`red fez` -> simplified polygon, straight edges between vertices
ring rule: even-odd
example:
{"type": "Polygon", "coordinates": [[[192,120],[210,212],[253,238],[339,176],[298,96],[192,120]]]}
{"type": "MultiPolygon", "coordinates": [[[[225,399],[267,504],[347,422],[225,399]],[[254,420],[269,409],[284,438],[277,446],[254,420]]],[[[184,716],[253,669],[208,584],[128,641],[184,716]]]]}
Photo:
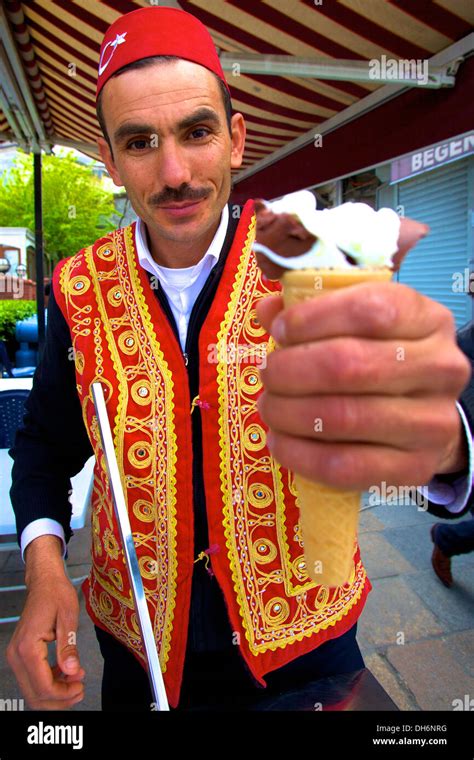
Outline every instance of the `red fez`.
{"type": "Polygon", "coordinates": [[[202,65],[215,73],[224,83],[229,91],[214,43],[207,29],[195,16],[179,9],[157,6],[138,9],[121,16],[110,26],[105,35],[101,46],[96,97],[110,77],[124,66],[148,57],[162,55],[172,55],[202,65]]]}

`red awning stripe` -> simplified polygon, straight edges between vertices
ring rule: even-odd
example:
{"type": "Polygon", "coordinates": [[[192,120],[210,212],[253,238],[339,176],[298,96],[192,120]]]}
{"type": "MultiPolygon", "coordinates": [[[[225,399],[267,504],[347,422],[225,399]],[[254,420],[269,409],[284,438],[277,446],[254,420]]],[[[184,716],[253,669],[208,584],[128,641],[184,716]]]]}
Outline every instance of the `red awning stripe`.
{"type": "MultiPolygon", "coordinates": [[[[61,45],[64,49],[72,51],[72,60],[81,54],[83,59],[95,67],[98,61],[98,44],[94,42],[77,28],[71,26],[63,20],[59,7],[57,9],[57,14],[54,15],[44,8],[37,6],[33,2],[33,5],[27,5],[25,13],[29,23],[34,29],[34,24],[43,31],[47,31],[51,34],[51,27],[54,28],[56,35],[55,41],[61,45]],[[87,50],[87,54],[81,52],[79,46],[87,50]],[[41,26],[44,21],[45,27],[41,26]]],[[[74,6],[71,10],[75,10],[74,6]]]]}
{"type": "MultiPolygon", "coordinates": [[[[311,114],[306,112],[299,112],[292,108],[288,108],[272,103],[266,102],[264,111],[262,115],[263,117],[267,114],[273,114],[282,117],[291,118],[296,122],[309,127],[314,123],[319,122],[328,117],[315,116],[311,119],[311,114]]],[[[262,109],[262,102],[261,98],[240,90],[236,92],[231,87],[231,95],[240,101],[257,108],[262,109]]]]}
{"type": "Polygon", "coordinates": [[[44,130],[47,135],[52,135],[54,132],[54,125],[50,114],[41,79],[40,71],[36,62],[35,55],[21,3],[17,0],[7,0],[5,7],[6,13],[10,23],[12,33],[16,41],[19,55],[23,62],[25,75],[30,84],[32,96],[36,103],[39,116],[44,126],[44,130]]]}
{"type": "MultiPolygon", "coordinates": [[[[74,78],[65,77],[64,74],[60,74],[57,70],[44,61],[42,61],[43,78],[52,81],[64,88],[64,93],[78,99],[88,106],[91,106],[95,110],[95,96],[78,81],[78,77],[74,78]]],[[[41,60],[39,56],[37,57],[41,60]]]]}
{"type": "MultiPolygon", "coordinates": [[[[208,27],[209,31],[214,31],[225,34],[233,39],[237,46],[242,44],[262,54],[287,54],[287,51],[240,28],[228,23],[218,15],[223,8],[222,6],[217,10],[215,15],[210,8],[204,10],[193,2],[189,0],[182,0],[181,5],[183,9],[194,14],[208,27]]],[[[363,97],[367,92],[362,86],[348,82],[331,82],[332,86],[350,94],[357,98],[363,97]]],[[[348,55],[347,49],[345,58],[352,58],[354,55],[348,55]]],[[[317,56],[317,49],[315,45],[312,45],[315,49],[314,55],[317,56]]]]}
{"type": "MultiPolygon", "coordinates": [[[[98,13],[91,13],[78,3],[72,3],[71,0],[54,0],[56,6],[73,15],[82,22],[94,29],[99,31],[101,35],[104,35],[109,26],[109,22],[103,19],[100,12],[100,8],[103,2],[96,2],[98,13]]],[[[135,5],[132,9],[136,9],[135,5]]],[[[117,17],[121,14],[117,13],[117,17]]]]}
{"type": "Polygon", "coordinates": [[[138,6],[142,6],[147,4],[146,2],[138,3],[133,2],[133,0],[102,0],[102,4],[106,5],[114,10],[118,10],[120,14],[123,14],[135,10],[138,6]]]}
{"type": "Polygon", "coordinates": [[[34,47],[47,53],[57,61],[58,66],[67,71],[68,64],[74,63],[79,67],[81,63],[91,70],[91,73],[83,71],[83,75],[90,83],[95,93],[96,86],[96,66],[90,59],[83,55],[80,51],[76,50],[66,42],[53,36],[50,31],[44,28],[40,28],[38,24],[32,21],[30,24],[32,32],[32,40],[34,47]],[[45,43],[37,37],[38,31],[44,39],[45,43]]]}
{"type": "MultiPolygon", "coordinates": [[[[246,74],[242,76],[255,87],[273,87],[277,92],[287,94],[300,99],[303,101],[311,102],[315,105],[337,111],[344,107],[344,103],[338,100],[329,97],[323,94],[297,84],[284,77],[271,76],[259,77],[255,75],[246,74]]],[[[225,72],[227,81],[232,93],[237,90],[240,92],[239,84],[241,80],[241,76],[233,76],[231,72],[225,72]]],[[[354,103],[356,98],[352,98],[354,103]]],[[[364,94],[368,94],[367,90],[364,94]]]]}
{"type": "MultiPolygon", "coordinates": [[[[248,13],[273,27],[278,31],[282,30],[320,51],[319,55],[342,59],[348,58],[356,60],[363,60],[363,56],[349,50],[337,42],[318,32],[318,8],[313,3],[314,29],[299,23],[288,14],[283,13],[263,2],[255,2],[251,0],[228,0],[228,3],[248,13]]],[[[323,6],[320,12],[325,13],[327,9],[323,6]]]]}
{"type": "Polygon", "coordinates": [[[65,134],[64,129],[72,130],[72,133],[79,137],[87,142],[95,143],[95,140],[93,132],[87,128],[84,124],[79,122],[76,118],[66,116],[59,106],[57,107],[52,103],[50,107],[56,121],[61,125],[61,129],[58,130],[58,134],[65,134]]]}
{"type": "Polygon", "coordinates": [[[88,101],[79,91],[71,93],[63,86],[48,76],[45,71],[45,88],[47,92],[48,98],[53,94],[63,104],[65,108],[69,108],[80,118],[95,118],[95,108],[94,104],[88,101]]]}
{"type": "Polygon", "coordinates": [[[398,36],[395,30],[390,30],[358,13],[346,7],[341,3],[335,3],[325,2],[323,11],[326,16],[349,29],[357,30],[358,35],[362,36],[371,41],[393,52],[397,57],[404,58],[420,58],[424,59],[430,57],[431,53],[424,48],[409,42],[398,36]]]}
{"type": "Polygon", "coordinates": [[[440,6],[431,0],[403,0],[389,0],[390,3],[403,10],[412,17],[417,19],[424,24],[453,39],[458,39],[469,33],[469,25],[452,12],[440,6]]]}
{"type": "Polygon", "coordinates": [[[84,110],[79,113],[74,107],[73,103],[69,102],[66,103],[54,90],[50,89],[48,93],[48,98],[51,104],[55,104],[65,115],[69,115],[71,118],[76,119],[78,124],[83,124],[89,128],[94,132],[96,128],[96,119],[84,110]]]}

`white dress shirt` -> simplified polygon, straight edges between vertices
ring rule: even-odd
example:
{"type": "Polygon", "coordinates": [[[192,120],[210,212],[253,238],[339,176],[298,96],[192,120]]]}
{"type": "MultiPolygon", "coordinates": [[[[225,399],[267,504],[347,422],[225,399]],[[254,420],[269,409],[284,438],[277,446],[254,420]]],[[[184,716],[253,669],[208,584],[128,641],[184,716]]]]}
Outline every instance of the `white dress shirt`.
{"type": "Polygon", "coordinates": [[[168,299],[170,307],[177,325],[182,349],[184,353],[190,315],[195,302],[206,281],[211,270],[218,260],[222,249],[227,230],[229,218],[229,212],[227,204],[223,210],[219,226],[207,251],[201,260],[195,266],[184,268],[170,268],[158,265],[151,255],[147,244],[146,231],[142,220],[138,219],[136,227],[136,246],[139,263],[143,268],[158,279],[168,299]]]}

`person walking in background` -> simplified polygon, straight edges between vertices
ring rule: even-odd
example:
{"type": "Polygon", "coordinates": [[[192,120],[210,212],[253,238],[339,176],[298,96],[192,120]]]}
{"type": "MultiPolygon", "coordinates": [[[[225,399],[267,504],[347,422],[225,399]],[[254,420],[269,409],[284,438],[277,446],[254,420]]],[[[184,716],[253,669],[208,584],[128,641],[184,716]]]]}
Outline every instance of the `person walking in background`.
{"type": "MultiPolygon", "coordinates": [[[[434,571],[443,584],[449,588],[454,584],[451,568],[451,557],[474,551],[474,517],[460,522],[452,523],[435,523],[430,530],[431,536],[434,546],[431,560],[434,571]]],[[[459,347],[470,360],[472,369],[474,370],[474,326],[472,320],[459,330],[457,338],[459,347]]],[[[472,429],[472,411],[474,407],[474,373],[472,373],[470,382],[465,389],[459,400],[472,429]]]]}

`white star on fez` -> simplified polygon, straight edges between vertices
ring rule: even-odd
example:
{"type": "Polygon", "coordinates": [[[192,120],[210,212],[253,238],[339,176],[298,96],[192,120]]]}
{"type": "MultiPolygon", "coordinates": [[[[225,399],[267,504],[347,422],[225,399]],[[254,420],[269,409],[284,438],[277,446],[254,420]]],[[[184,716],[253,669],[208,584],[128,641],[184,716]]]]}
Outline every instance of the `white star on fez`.
{"type": "Polygon", "coordinates": [[[123,44],[125,41],[125,39],[127,32],[124,33],[120,35],[117,34],[115,39],[111,44],[112,47],[115,48],[120,44],[123,44]]]}

